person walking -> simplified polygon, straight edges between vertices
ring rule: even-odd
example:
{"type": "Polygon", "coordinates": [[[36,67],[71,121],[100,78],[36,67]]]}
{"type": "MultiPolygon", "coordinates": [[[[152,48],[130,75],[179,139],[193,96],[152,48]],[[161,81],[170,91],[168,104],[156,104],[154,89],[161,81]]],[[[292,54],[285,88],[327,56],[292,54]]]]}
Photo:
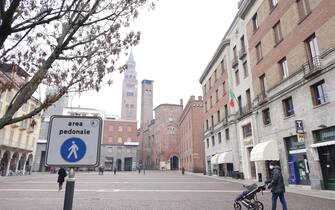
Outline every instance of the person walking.
{"type": "Polygon", "coordinates": [[[116,175],[116,168],[114,166],[114,175],[116,175]]]}
{"type": "Polygon", "coordinates": [[[67,173],[64,168],[60,168],[58,171],[58,177],[57,181],[59,185],[59,191],[62,190],[62,186],[65,180],[65,178],[67,175],[67,173]]]}
{"type": "Polygon", "coordinates": [[[272,210],[276,210],[277,205],[277,201],[278,197],[279,197],[283,210],[288,210],[287,203],[284,195],[285,191],[285,187],[283,177],[281,172],[281,168],[274,162],[271,162],[269,166],[269,167],[272,172],[272,176],[271,180],[267,181],[268,186],[269,190],[271,187],[272,197],[272,210]]]}

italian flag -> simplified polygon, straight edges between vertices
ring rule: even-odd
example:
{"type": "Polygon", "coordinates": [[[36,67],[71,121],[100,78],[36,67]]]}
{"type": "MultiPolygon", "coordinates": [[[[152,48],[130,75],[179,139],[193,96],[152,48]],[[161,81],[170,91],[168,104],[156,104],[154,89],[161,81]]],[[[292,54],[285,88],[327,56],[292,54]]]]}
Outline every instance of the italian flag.
{"type": "Polygon", "coordinates": [[[232,90],[229,90],[229,94],[228,92],[229,98],[229,105],[232,107],[234,107],[234,102],[235,96],[232,90]]]}

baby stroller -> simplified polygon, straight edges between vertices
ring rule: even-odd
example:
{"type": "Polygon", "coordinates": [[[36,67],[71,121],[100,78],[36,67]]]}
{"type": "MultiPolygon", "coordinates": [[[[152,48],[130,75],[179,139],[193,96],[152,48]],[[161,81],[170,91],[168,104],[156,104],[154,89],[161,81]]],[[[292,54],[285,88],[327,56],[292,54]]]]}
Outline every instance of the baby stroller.
{"type": "Polygon", "coordinates": [[[240,210],[242,209],[242,205],[246,207],[249,210],[263,210],[264,208],[263,204],[257,199],[257,193],[262,192],[266,189],[266,184],[259,186],[256,184],[248,185],[248,186],[242,185],[248,190],[241,192],[243,193],[239,194],[235,200],[234,205],[234,209],[236,210],[240,210]]]}

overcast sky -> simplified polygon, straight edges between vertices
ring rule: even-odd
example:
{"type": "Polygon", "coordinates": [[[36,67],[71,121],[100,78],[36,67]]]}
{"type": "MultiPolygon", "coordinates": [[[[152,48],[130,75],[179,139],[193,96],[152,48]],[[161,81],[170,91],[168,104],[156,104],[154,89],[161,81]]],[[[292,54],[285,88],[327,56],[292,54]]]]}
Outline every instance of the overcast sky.
{"type": "MultiPolygon", "coordinates": [[[[141,82],[144,79],[154,80],[154,107],[164,103],[170,103],[179,104],[179,100],[184,99],[184,106],[191,95],[197,96],[202,94],[199,79],[214,53],[235,15],[237,11],[237,0],[159,0],[154,11],[145,12],[140,13],[140,17],[136,20],[135,25],[136,29],[141,31],[141,43],[133,49],[138,80],[138,117],[140,112],[140,104],[141,82]]],[[[109,87],[104,89],[99,92],[91,92],[88,94],[82,94],[79,99],[76,97],[69,101],[69,106],[78,106],[88,108],[94,108],[103,110],[108,114],[120,116],[121,110],[121,95],[123,75],[117,72],[113,72],[114,83],[109,87]]]]}

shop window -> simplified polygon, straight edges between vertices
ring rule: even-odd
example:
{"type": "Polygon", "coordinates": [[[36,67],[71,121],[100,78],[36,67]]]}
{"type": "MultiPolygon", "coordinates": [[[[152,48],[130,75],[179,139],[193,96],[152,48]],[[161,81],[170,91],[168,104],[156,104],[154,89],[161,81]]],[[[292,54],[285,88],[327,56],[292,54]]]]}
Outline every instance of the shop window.
{"type": "Polygon", "coordinates": [[[269,108],[265,108],[267,109],[262,110],[263,124],[265,125],[269,125],[271,122],[270,113],[269,108]]]}
{"type": "Polygon", "coordinates": [[[313,104],[315,106],[322,104],[327,102],[327,95],[325,91],[325,82],[326,81],[322,80],[316,83],[311,86],[311,92],[313,104]]]}
{"type": "Polygon", "coordinates": [[[292,97],[288,97],[290,98],[287,98],[282,101],[283,105],[284,116],[286,117],[290,117],[290,116],[294,115],[294,109],[292,97]]]}
{"type": "Polygon", "coordinates": [[[244,126],[242,126],[243,136],[243,138],[246,138],[252,136],[252,132],[251,123],[248,124],[244,126]]]}

